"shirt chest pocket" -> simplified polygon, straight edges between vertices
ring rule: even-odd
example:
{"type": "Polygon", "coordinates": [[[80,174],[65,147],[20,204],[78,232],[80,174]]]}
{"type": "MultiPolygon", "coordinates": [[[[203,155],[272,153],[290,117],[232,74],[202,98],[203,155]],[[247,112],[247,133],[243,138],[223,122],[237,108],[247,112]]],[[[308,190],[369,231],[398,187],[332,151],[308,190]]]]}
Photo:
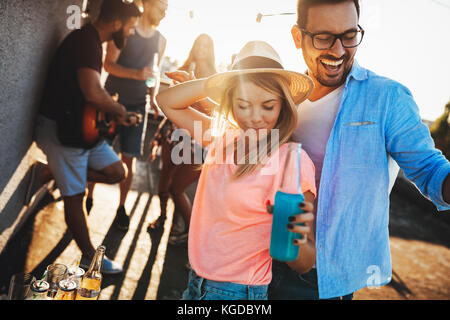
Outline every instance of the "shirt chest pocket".
{"type": "Polygon", "coordinates": [[[385,153],[379,126],[376,122],[370,121],[362,121],[360,122],[348,122],[344,124],[341,129],[340,142],[340,160],[345,167],[360,168],[374,167],[382,165],[381,159],[385,153]]]}

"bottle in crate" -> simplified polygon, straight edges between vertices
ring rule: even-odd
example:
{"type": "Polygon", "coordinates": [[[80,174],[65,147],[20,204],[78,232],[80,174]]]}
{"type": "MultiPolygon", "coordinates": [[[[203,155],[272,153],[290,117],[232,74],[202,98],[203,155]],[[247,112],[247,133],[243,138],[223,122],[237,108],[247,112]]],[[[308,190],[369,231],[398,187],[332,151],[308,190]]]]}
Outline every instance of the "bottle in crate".
{"type": "Polygon", "coordinates": [[[85,274],[81,280],[80,287],[77,291],[76,300],[97,300],[99,296],[101,290],[101,286],[102,278],[101,269],[105,252],[105,246],[99,246],[96,251],[95,255],[88,270],[85,274]]]}
{"type": "Polygon", "coordinates": [[[55,296],[54,300],[75,300],[76,295],[77,285],[75,281],[70,278],[66,278],[68,279],[61,280],[58,284],[58,290],[55,296]]]}
{"type": "Polygon", "coordinates": [[[48,282],[39,280],[36,280],[31,284],[29,293],[25,300],[52,300],[52,298],[47,296],[50,286],[48,282]]]}

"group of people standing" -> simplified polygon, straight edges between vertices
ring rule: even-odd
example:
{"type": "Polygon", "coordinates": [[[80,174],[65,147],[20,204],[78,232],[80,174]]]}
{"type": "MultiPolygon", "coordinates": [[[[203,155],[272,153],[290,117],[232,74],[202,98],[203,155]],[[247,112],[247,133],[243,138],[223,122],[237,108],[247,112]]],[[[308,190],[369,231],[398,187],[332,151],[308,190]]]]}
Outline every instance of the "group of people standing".
{"type": "MultiPolygon", "coordinates": [[[[391,266],[388,228],[390,187],[396,176],[396,170],[390,170],[390,163],[396,162],[411,181],[442,210],[450,209],[450,163],[435,147],[428,129],[422,122],[410,91],[401,84],[361,67],[355,59],[357,48],[362,42],[365,30],[359,25],[359,0],[299,0],[297,7],[298,19],[291,32],[295,47],[301,51],[308,70],[304,73],[286,70],[276,50],[264,41],[250,41],[236,54],[230,71],[218,73],[215,66],[213,40],[203,33],[195,41],[188,58],[180,69],[166,74],[175,84],[158,94],[158,83],[149,90],[144,81],[153,75],[154,56],[161,63],[167,41],[157,28],[167,9],[167,1],[143,0],[143,14],[135,4],[117,0],[104,0],[97,21],[69,34],[58,49],[52,62],[36,126],[36,142],[47,156],[49,169],[63,197],[66,222],[83,254],[81,265],[85,267],[96,252],[90,240],[86,217],[94,203],[92,190],[94,183],[120,183],[120,198],[114,224],[125,231],[130,223],[125,204],[134,173],[134,159],[142,154],[147,112],[146,97],[150,94],[150,105],[157,115],[161,109],[168,126],[157,137],[161,150],[162,167],[158,188],[162,215],[148,227],[150,232],[163,224],[169,195],[175,203],[175,212],[184,220],[185,230],[172,230],[170,238],[175,243],[188,240],[190,275],[183,299],[352,299],[354,292],[368,285],[368,270],[377,269],[377,286],[391,281],[391,266]],[[286,223],[286,230],[301,236],[293,243],[300,248],[297,259],[289,262],[275,261],[269,254],[272,214],[276,193],[284,176],[291,177],[285,187],[288,193],[303,193],[305,201],[297,204],[303,213],[292,213],[286,223]],[[112,116],[119,125],[120,158],[104,140],[89,149],[83,145],[77,122],[86,103],[112,116]],[[214,137],[192,142],[199,148],[204,148],[206,156],[201,166],[190,163],[174,164],[171,158],[173,144],[170,133],[177,128],[186,129],[194,138],[195,126],[200,123],[204,130],[214,129],[214,137]],[[102,54],[101,45],[108,42],[104,67],[109,74],[104,89],[101,85],[102,54]],[[190,202],[184,190],[198,179],[194,203],[190,202]],[[286,161],[292,150],[297,150],[298,162],[286,161]],[[276,136],[277,142],[261,149],[262,142],[276,136]],[[246,144],[249,132],[255,133],[256,144],[246,144]],[[117,102],[111,97],[118,93],[117,102]]],[[[102,270],[105,274],[121,273],[122,267],[105,256],[102,270]]]]}

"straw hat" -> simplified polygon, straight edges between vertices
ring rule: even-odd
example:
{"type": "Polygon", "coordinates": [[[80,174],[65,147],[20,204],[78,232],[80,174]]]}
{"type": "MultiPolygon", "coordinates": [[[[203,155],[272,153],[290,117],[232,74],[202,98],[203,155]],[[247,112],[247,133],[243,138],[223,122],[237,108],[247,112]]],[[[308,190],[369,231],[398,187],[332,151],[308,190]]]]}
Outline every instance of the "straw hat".
{"type": "Polygon", "coordinates": [[[228,80],[235,76],[240,75],[254,73],[272,73],[280,75],[287,80],[292,97],[295,104],[299,104],[305,100],[313,90],[314,86],[313,81],[307,75],[292,71],[284,70],[279,56],[275,50],[267,43],[262,41],[251,41],[246,44],[236,56],[231,69],[233,70],[213,75],[206,79],[204,86],[205,91],[208,97],[216,103],[220,104],[222,97],[224,91],[228,85],[228,80]]]}

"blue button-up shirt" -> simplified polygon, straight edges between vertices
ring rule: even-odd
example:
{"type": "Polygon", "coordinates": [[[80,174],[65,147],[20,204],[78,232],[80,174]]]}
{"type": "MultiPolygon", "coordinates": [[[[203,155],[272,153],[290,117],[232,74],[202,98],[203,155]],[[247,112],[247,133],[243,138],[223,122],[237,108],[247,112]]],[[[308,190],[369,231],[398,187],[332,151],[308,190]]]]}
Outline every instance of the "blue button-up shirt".
{"type": "Polygon", "coordinates": [[[435,148],[428,128],[421,120],[418,109],[410,91],[399,83],[376,74],[359,66],[355,61],[344,88],[343,97],[326,148],[317,205],[316,230],[317,266],[319,294],[320,298],[328,298],[350,294],[366,286],[386,285],[391,279],[391,261],[389,241],[389,181],[388,158],[392,157],[404,172],[407,178],[414,182],[423,194],[434,202],[439,210],[448,210],[450,206],[442,199],[442,183],[450,171],[450,164],[440,151],[435,148]]]}

